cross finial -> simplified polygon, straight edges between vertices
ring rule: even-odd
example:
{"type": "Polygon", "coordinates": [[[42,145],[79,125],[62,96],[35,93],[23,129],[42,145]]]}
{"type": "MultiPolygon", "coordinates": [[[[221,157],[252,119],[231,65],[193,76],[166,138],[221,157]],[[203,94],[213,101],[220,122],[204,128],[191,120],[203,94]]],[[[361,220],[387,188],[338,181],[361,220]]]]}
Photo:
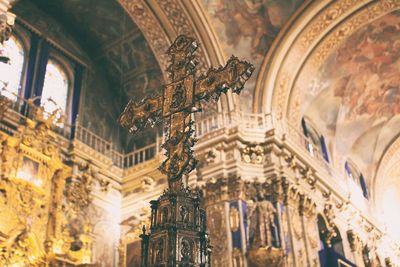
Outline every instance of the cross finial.
{"type": "Polygon", "coordinates": [[[142,129],[149,123],[153,125],[163,119],[167,125],[166,140],[162,146],[166,151],[166,158],[160,167],[161,172],[167,175],[169,183],[169,187],[171,191],[179,190],[182,186],[182,177],[194,169],[196,161],[191,150],[196,141],[193,135],[193,123],[190,114],[196,111],[195,106],[202,100],[207,101],[211,98],[217,100],[222,93],[226,93],[230,88],[235,93],[240,93],[245,83],[250,77],[254,69],[253,65],[232,56],[224,67],[210,68],[206,74],[196,78],[195,73],[197,63],[194,54],[198,46],[194,38],[180,35],[176,39],[167,52],[171,59],[171,63],[167,70],[172,82],[164,86],[162,95],[146,98],[137,104],[130,101],[118,121],[123,127],[127,127],[133,134],[142,129]]]}

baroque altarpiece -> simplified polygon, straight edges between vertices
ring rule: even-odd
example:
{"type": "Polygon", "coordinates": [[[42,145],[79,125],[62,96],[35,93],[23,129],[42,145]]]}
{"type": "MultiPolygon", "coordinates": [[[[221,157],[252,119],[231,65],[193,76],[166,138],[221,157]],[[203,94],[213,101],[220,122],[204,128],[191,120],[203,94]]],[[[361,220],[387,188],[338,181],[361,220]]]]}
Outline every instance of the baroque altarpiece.
{"type": "Polygon", "coordinates": [[[92,178],[87,166],[78,165],[73,163],[66,163],[61,151],[59,135],[51,129],[55,126],[59,110],[46,116],[42,107],[27,104],[31,110],[32,116],[23,118],[13,118],[5,111],[11,106],[11,102],[3,96],[0,100],[2,108],[1,118],[4,123],[8,121],[18,119],[20,123],[15,129],[13,124],[3,125],[1,136],[1,178],[0,182],[1,202],[1,238],[0,243],[1,251],[0,262],[2,266],[43,266],[48,263],[52,266],[72,266],[79,265],[90,266],[93,237],[90,223],[85,216],[86,210],[91,202],[90,187],[92,178]]]}

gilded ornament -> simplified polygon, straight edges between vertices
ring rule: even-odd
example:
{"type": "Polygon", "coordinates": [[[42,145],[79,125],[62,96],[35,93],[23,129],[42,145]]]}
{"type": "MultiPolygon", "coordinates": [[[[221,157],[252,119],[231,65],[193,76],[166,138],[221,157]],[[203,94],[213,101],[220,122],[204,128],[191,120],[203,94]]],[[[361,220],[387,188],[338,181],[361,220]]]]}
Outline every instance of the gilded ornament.
{"type": "Polygon", "coordinates": [[[264,160],[264,150],[260,145],[254,144],[249,144],[251,145],[247,145],[243,148],[241,150],[242,159],[245,163],[262,164],[264,160]]]}

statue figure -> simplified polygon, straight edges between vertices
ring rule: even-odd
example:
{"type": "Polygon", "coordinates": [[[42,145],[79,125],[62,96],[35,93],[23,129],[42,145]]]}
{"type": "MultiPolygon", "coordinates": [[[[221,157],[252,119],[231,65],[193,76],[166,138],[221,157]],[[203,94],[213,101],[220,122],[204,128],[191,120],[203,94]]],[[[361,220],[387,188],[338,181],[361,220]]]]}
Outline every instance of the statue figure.
{"type": "Polygon", "coordinates": [[[264,266],[276,266],[278,267],[283,266],[284,251],[280,248],[279,227],[277,224],[277,210],[270,201],[264,200],[256,201],[254,208],[249,211],[249,243],[248,260],[249,266],[259,267],[264,266]]]}

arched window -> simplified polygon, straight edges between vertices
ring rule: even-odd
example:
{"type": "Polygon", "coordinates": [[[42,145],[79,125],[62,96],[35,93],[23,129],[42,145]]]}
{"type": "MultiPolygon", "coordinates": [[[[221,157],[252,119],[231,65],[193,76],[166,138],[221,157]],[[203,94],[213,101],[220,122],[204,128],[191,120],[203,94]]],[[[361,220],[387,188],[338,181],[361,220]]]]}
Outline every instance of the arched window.
{"type": "Polygon", "coordinates": [[[348,261],[345,257],[343,243],[339,229],[336,226],[328,228],[327,223],[324,217],[320,214],[318,214],[317,219],[317,224],[319,233],[320,241],[319,259],[320,259],[321,266],[339,266],[338,262],[345,262],[347,266],[356,266],[348,261]]]}
{"type": "Polygon", "coordinates": [[[364,177],[360,171],[356,168],[354,164],[350,164],[347,160],[345,163],[345,170],[348,177],[352,180],[361,188],[363,195],[366,199],[369,199],[369,195],[367,185],[365,181],[364,177]]]}
{"type": "Polygon", "coordinates": [[[41,101],[42,105],[47,113],[51,113],[59,107],[65,115],[67,108],[68,93],[69,85],[69,80],[66,72],[61,65],[54,61],[50,59],[47,64],[43,88],[41,101]]]}
{"type": "Polygon", "coordinates": [[[359,178],[360,182],[360,185],[363,192],[363,196],[367,199],[369,199],[369,195],[367,186],[364,178],[362,174],[361,174],[359,178]]]}
{"type": "Polygon", "coordinates": [[[318,154],[322,155],[322,156],[326,162],[329,162],[329,158],[328,151],[325,141],[324,137],[321,135],[305,121],[304,117],[301,122],[303,130],[303,133],[306,139],[306,147],[312,156],[319,156],[318,154]]]}
{"type": "Polygon", "coordinates": [[[347,160],[345,163],[345,170],[348,177],[352,180],[356,182],[357,182],[358,172],[352,164],[351,166],[347,160]]]}
{"type": "MultiPolygon", "coordinates": [[[[8,41],[4,42],[4,55],[9,58],[9,63],[0,63],[0,81],[7,84],[7,92],[2,92],[2,94],[11,99],[15,101],[20,92],[21,88],[21,81],[22,75],[25,59],[25,52],[21,41],[14,36],[11,36],[8,41]]],[[[1,87],[4,86],[0,84],[1,87]]]]}

